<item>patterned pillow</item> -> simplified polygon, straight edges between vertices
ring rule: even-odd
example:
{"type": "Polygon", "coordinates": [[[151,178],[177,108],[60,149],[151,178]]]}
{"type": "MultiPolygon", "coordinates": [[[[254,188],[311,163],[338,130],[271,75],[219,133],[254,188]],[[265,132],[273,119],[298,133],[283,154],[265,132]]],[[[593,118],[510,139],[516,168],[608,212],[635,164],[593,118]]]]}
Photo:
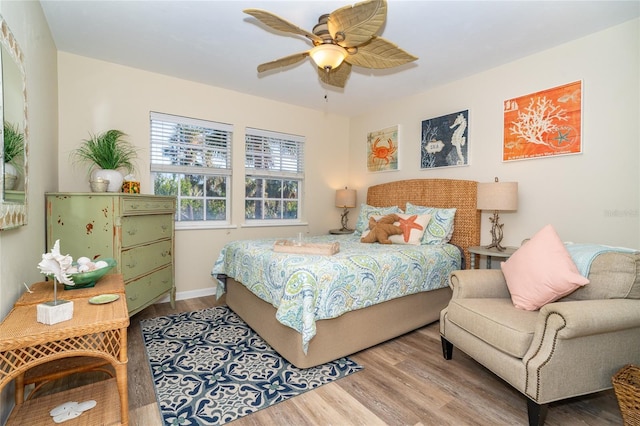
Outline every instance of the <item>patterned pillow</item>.
{"type": "Polygon", "coordinates": [[[398,214],[402,222],[395,222],[394,225],[399,226],[403,229],[403,235],[393,235],[389,237],[393,244],[421,245],[422,239],[431,218],[430,215],[420,215],[398,214]]]}
{"type": "Polygon", "coordinates": [[[422,240],[422,244],[427,244],[431,245],[444,244],[449,242],[453,234],[456,208],[448,208],[450,209],[421,206],[417,206],[407,202],[405,213],[410,215],[417,214],[427,214],[431,215],[431,219],[423,236],[422,240]]]}
{"type": "Polygon", "coordinates": [[[384,207],[376,207],[368,205],[363,203],[360,207],[360,211],[356,225],[354,235],[362,235],[364,231],[368,230],[369,222],[369,217],[376,215],[383,216],[394,213],[402,213],[402,210],[398,206],[384,207]]]}

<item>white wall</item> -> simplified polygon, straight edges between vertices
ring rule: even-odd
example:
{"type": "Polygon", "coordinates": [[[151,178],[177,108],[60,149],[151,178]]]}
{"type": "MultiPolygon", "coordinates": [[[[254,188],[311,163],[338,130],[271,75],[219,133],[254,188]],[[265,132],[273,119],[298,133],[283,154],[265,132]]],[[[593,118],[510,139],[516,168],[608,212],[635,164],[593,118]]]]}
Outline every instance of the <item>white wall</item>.
{"type": "Polygon", "coordinates": [[[69,155],[89,134],[114,128],[124,131],[140,150],[137,173],[143,194],[152,192],[149,170],[149,112],[153,111],[234,124],[233,144],[232,225],[241,226],[244,221],[244,127],[252,127],[306,136],[305,151],[306,163],[304,219],[309,225],[302,227],[286,227],[240,228],[209,230],[177,230],[175,251],[177,292],[181,293],[203,289],[211,291],[214,281],[210,276],[211,269],[224,244],[231,240],[265,237],[294,236],[301,231],[310,234],[321,234],[338,225],[341,211],[333,206],[335,190],[346,185],[348,158],[343,154],[348,143],[348,119],[239,93],[96,60],[67,53],[59,52],[58,57],[59,76],[60,146],[58,154],[59,176],[59,190],[65,192],[89,192],[87,166],[70,164],[69,155]]]}
{"type": "MultiPolygon", "coordinates": [[[[57,153],[57,81],[56,50],[43,14],[39,2],[0,1],[0,13],[4,18],[23,52],[25,63],[27,83],[29,134],[29,149],[28,224],[22,228],[0,231],[0,318],[4,318],[24,289],[22,283],[28,284],[43,280],[36,267],[44,250],[44,192],[56,189],[57,169],[56,157],[57,153]]],[[[13,386],[6,387],[0,396],[0,424],[4,424],[13,404],[13,386]]]]}
{"type": "MultiPolygon", "coordinates": [[[[364,200],[366,186],[384,181],[413,178],[456,178],[490,182],[496,175],[502,181],[517,181],[519,185],[519,207],[517,212],[500,214],[505,230],[504,243],[515,246],[548,223],[553,224],[564,241],[600,243],[640,248],[640,134],[639,129],[640,103],[640,19],[626,23],[523,59],[385,106],[371,113],[352,119],[350,134],[349,186],[360,189],[359,198],[364,200]],[[583,154],[502,163],[503,101],[578,80],[583,80],[583,154]],[[420,170],[421,121],[467,109],[469,113],[468,137],[470,166],[420,170]],[[400,170],[395,172],[369,173],[366,168],[366,133],[399,124],[400,170]]],[[[482,244],[491,242],[488,214],[483,213],[482,244]]]]}

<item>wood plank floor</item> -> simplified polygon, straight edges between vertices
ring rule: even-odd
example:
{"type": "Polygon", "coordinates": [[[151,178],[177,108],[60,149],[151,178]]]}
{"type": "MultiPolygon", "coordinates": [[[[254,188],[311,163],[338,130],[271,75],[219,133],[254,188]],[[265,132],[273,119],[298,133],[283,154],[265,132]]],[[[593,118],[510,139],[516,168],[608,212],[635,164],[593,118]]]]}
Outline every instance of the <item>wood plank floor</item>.
{"type": "MultiPolygon", "coordinates": [[[[453,361],[446,361],[442,358],[438,324],[435,323],[351,356],[352,359],[364,366],[364,370],[233,422],[233,426],[260,425],[486,425],[527,425],[525,397],[460,351],[454,351],[453,361]]],[[[128,335],[128,369],[130,424],[144,426],[162,425],[144,349],[139,323],[142,319],[179,312],[202,309],[218,304],[213,296],[177,301],[175,311],[168,303],[153,305],[132,317],[128,335]]],[[[621,425],[622,421],[613,390],[551,404],[545,425],[552,426],[591,425],[596,426],[621,425]]],[[[70,381],[93,380],[86,372],[83,378],[75,378],[70,381]]],[[[55,391],[66,385],[59,384],[50,390],[55,391]]]]}

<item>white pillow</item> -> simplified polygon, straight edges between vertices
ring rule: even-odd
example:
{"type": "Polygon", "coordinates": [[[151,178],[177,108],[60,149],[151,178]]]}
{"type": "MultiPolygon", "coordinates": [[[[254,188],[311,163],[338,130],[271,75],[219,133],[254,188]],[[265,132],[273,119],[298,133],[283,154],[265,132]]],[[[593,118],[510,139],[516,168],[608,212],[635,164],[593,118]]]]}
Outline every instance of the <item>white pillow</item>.
{"type": "MultiPolygon", "coordinates": [[[[397,214],[400,217],[401,221],[395,222],[393,225],[401,227],[405,232],[401,235],[393,235],[389,236],[389,240],[394,244],[413,245],[420,245],[423,235],[430,220],[430,215],[419,215],[397,214]]],[[[373,215],[372,217],[377,221],[381,219],[385,215],[373,215]]],[[[366,237],[371,230],[367,229],[362,234],[362,238],[366,237]]]]}
{"type": "Polygon", "coordinates": [[[388,238],[395,244],[399,244],[420,245],[424,234],[430,221],[431,216],[427,214],[421,215],[398,214],[401,220],[399,222],[395,222],[394,225],[399,226],[403,229],[403,235],[393,235],[388,238]]]}

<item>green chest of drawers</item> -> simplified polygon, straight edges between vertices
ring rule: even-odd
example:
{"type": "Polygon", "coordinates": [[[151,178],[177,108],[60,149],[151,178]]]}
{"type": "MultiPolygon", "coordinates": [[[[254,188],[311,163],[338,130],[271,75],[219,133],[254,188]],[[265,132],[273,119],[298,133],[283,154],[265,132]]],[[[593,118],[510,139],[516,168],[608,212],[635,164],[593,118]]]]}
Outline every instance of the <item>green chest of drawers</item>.
{"type": "Polygon", "coordinates": [[[51,250],[56,240],[60,240],[61,252],[71,255],[74,260],[81,256],[92,258],[103,257],[113,257],[117,263],[117,272],[123,274],[129,314],[135,314],[168,293],[173,307],[175,303],[174,264],[174,226],[175,198],[149,195],[109,193],[46,193],[46,213],[47,251],[51,250]]]}

